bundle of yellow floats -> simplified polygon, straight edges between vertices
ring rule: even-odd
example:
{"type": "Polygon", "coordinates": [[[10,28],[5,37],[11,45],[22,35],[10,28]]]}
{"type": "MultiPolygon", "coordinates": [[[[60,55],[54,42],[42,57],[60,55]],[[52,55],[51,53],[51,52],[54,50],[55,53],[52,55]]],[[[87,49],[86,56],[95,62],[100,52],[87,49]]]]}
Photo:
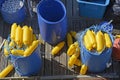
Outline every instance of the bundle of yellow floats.
{"type": "Polygon", "coordinates": [[[94,51],[96,50],[98,53],[102,53],[102,51],[106,48],[111,48],[112,46],[112,42],[109,34],[105,32],[103,32],[100,30],[97,32],[92,31],[94,30],[90,30],[88,29],[85,34],[83,38],[84,45],[87,50],[91,51],[95,50],[94,51]]]}
{"type": "MultiPolygon", "coordinates": [[[[30,56],[33,52],[38,46],[40,42],[41,41],[37,40],[35,34],[33,34],[33,31],[31,27],[29,27],[26,25],[22,27],[19,27],[21,26],[16,24],[16,23],[13,23],[11,27],[10,39],[10,43],[7,39],[4,45],[4,54],[5,56],[9,56],[11,54],[17,56],[21,56],[26,57],[30,56]]],[[[0,74],[0,78],[3,78],[8,75],[9,72],[13,70],[12,69],[15,67],[11,64],[9,64],[0,74]]]]}
{"type": "Polygon", "coordinates": [[[79,67],[81,66],[80,73],[81,74],[83,75],[86,74],[88,68],[84,63],[83,65],[80,59],[80,50],[79,43],[77,41],[73,43],[73,38],[76,39],[76,32],[72,31],[69,31],[71,32],[67,34],[67,42],[68,46],[67,55],[69,56],[68,65],[71,69],[74,65],[75,65],[79,67]]]}
{"type": "Polygon", "coordinates": [[[10,36],[11,42],[7,42],[6,40],[4,47],[5,46],[8,44],[9,44],[10,51],[7,51],[7,50],[6,46],[4,49],[4,53],[7,57],[10,53],[11,54],[18,56],[22,56],[26,57],[31,55],[32,53],[37,47],[40,41],[35,39],[37,38],[36,37],[34,33],[33,35],[33,31],[31,27],[29,27],[26,25],[22,27],[20,27],[20,25],[15,24],[17,23],[12,23],[14,24],[11,26],[11,32],[10,36]],[[22,49],[25,45],[25,49],[24,50],[22,49]]]}
{"type": "MultiPolygon", "coordinates": [[[[100,31],[96,32],[95,32],[92,30],[90,30],[88,29],[85,34],[83,38],[83,43],[86,49],[90,51],[97,51],[98,53],[102,53],[102,51],[106,48],[111,48],[112,46],[112,42],[109,34],[105,32],[100,31]]],[[[67,32],[67,43],[68,47],[67,54],[69,56],[68,65],[71,69],[74,65],[79,66],[81,66],[80,73],[80,74],[84,74],[82,75],[86,74],[88,68],[87,65],[83,64],[82,63],[80,59],[80,49],[79,45],[77,41],[73,43],[73,38],[76,39],[76,32],[72,31],[71,30],[68,34],[67,32]]],[[[51,55],[56,55],[64,46],[65,45],[65,41],[63,41],[61,42],[54,47],[51,52],[53,54],[51,55]]]]}
{"type": "MultiPolygon", "coordinates": [[[[69,31],[71,32],[67,33],[67,43],[68,47],[67,54],[69,57],[68,64],[69,68],[71,68],[75,65],[79,67],[81,66],[80,73],[81,74],[86,74],[87,70],[87,67],[84,63],[83,65],[80,59],[80,49],[79,45],[77,41],[75,42],[74,43],[74,39],[76,39],[76,32],[74,31],[69,31]]],[[[52,49],[51,54],[54,55],[58,54],[60,50],[64,47],[65,43],[65,41],[63,41],[59,43],[52,49]]]]}

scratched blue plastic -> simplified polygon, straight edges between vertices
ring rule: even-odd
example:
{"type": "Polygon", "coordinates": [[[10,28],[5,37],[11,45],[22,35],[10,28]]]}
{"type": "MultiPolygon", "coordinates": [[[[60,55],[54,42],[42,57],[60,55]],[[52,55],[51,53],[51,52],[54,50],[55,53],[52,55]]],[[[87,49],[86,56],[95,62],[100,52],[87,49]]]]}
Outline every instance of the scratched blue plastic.
{"type": "Polygon", "coordinates": [[[110,1],[111,0],[77,0],[77,1],[79,5],[79,12],[81,16],[92,18],[96,18],[101,19],[104,15],[106,8],[110,1]]]}
{"type": "Polygon", "coordinates": [[[42,37],[44,40],[45,41],[53,45],[54,45],[63,40],[64,40],[67,32],[67,23],[66,10],[64,4],[59,0],[44,0],[40,1],[40,2],[37,7],[38,23],[39,23],[40,33],[42,37]]]}
{"type": "Polygon", "coordinates": [[[13,24],[11,23],[17,22],[15,23],[20,23],[24,21],[25,18],[27,13],[25,12],[27,12],[26,8],[24,4],[24,0],[5,0],[5,1],[2,5],[1,9],[1,13],[4,20],[5,21],[8,23],[13,24]]]}

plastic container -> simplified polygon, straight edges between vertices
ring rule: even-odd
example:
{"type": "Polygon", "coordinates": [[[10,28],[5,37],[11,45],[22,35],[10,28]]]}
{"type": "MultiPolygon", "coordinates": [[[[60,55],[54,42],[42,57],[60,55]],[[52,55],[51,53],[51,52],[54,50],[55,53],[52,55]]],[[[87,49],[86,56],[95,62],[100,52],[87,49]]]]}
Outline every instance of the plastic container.
{"type": "MultiPolygon", "coordinates": [[[[87,50],[84,45],[83,42],[83,37],[87,30],[87,28],[84,32],[77,34],[78,36],[77,35],[78,39],[79,43],[80,43],[81,55],[81,59],[82,63],[88,66],[88,71],[96,73],[97,72],[102,72],[106,67],[107,69],[107,63],[108,65],[111,61],[111,58],[112,48],[105,49],[100,55],[97,51],[92,52],[87,50]]],[[[113,37],[109,32],[112,41],[113,43],[113,37]]],[[[95,31],[96,31],[96,28],[90,28],[95,31]]]]}
{"type": "Polygon", "coordinates": [[[79,4],[79,11],[81,16],[92,18],[96,18],[101,19],[103,16],[105,12],[106,8],[108,5],[110,1],[111,0],[77,0],[77,1],[79,4]]]}
{"type": "Polygon", "coordinates": [[[40,1],[37,7],[38,22],[39,24],[40,33],[44,41],[45,41],[53,45],[54,45],[63,40],[64,40],[64,39],[66,35],[67,29],[67,25],[66,10],[64,4],[59,0],[43,0],[41,1],[40,1]]]}
{"type": "MultiPolygon", "coordinates": [[[[4,20],[6,22],[10,24],[14,23],[18,23],[18,24],[24,21],[24,20],[26,16],[27,12],[26,8],[24,4],[24,0],[20,0],[23,2],[23,6],[15,12],[9,13],[6,11],[4,11],[4,8],[3,10],[1,6],[1,13],[4,20]]],[[[3,4],[4,4],[4,3],[3,2],[3,4]]]]}
{"type": "MultiPolygon", "coordinates": [[[[40,45],[38,45],[38,46],[33,52],[30,56],[24,57],[19,55],[17,56],[12,54],[8,54],[8,56],[6,56],[9,61],[14,65],[15,70],[19,75],[24,76],[37,76],[40,72],[42,68],[42,60],[40,48],[40,45]]],[[[10,52],[10,48],[11,48],[8,44],[3,47],[6,48],[8,52],[10,52]]],[[[9,35],[7,39],[8,43],[12,42],[11,41],[10,37],[9,35]]],[[[21,48],[21,49],[25,49],[23,48],[25,47],[21,48]]]]}
{"type": "Polygon", "coordinates": [[[22,76],[29,76],[38,75],[36,74],[40,73],[40,71],[42,67],[42,62],[41,55],[39,50],[39,46],[31,55],[27,57],[17,56],[10,54],[9,57],[8,57],[13,64],[17,73],[22,76]]]}

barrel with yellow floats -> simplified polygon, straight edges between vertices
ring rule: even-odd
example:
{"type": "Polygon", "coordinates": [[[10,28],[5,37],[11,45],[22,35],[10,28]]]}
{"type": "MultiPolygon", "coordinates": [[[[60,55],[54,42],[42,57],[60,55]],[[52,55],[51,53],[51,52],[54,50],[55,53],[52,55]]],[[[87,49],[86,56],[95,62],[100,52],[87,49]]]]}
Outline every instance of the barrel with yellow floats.
{"type": "Polygon", "coordinates": [[[10,53],[17,56],[22,56],[26,57],[32,54],[32,53],[37,47],[40,42],[40,40],[37,40],[35,34],[33,34],[33,31],[31,27],[29,27],[26,25],[22,27],[21,26],[16,24],[17,23],[13,23],[11,27],[10,40],[11,40],[8,44],[8,41],[5,42],[4,47],[5,45],[4,49],[4,53],[7,57],[10,53]]]}
{"type": "Polygon", "coordinates": [[[89,73],[90,72],[102,72],[104,69],[105,71],[106,65],[107,62],[108,64],[111,56],[112,48],[113,37],[112,34],[101,30],[97,30],[99,29],[92,27],[88,29],[87,29],[82,33],[81,34],[80,38],[77,39],[80,41],[81,45],[80,44],[81,50],[81,60],[83,64],[80,71],[80,74],[86,74],[88,68],[89,73]],[[94,67],[96,68],[93,68],[94,67]]]}
{"type": "Polygon", "coordinates": [[[18,25],[15,23],[13,23],[11,27],[11,32],[9,37],[8,35],[8,39],[5,41],[4,46],[4,54],[8,59],[9,57],[9,62],[10,60],[13,65],[10,65],[6,68],[0,73],[0,78],[4,78],[13,68],[14,65],[15,70],[20,74],[18,75],[25,76],[29,76],[38,74],[42,66],[41,54],[39,52],[39,44],[42,42],[39,40],[37,40],[36,36],[33,32],[32,28],[26,25],[22,27],[23,26],[18,25]],[[33,67],[34,64],[34,69],[33,67]]]}
{"type": "Polygon", "coordinates": [[[100,31],[96,32],[96,33],[92,30],[90,30],[88,29],[85,34],[83,38],[84,45],[86,48],[86,49],[90,51],[95,50],[99,53],[100,53],[106,48],[111,48],[112,46],[112,41],[108,33],[100,31]]]}

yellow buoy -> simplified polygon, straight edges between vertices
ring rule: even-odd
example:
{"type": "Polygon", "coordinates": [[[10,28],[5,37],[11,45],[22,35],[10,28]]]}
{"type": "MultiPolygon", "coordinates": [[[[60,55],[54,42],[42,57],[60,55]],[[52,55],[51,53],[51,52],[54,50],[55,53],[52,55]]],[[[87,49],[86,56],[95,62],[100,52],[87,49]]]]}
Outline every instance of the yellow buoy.
{"type": "Polygon", "coordinates": [[[24,54],[24,50],[11,50],[11,53],[14,55],[19,56],[23,56],[24,54]]]}
{"type": "Polygon", "coordinates": [[[31,38],[32,38],[31,35],[32,29],[30,32],[30,28],[29,30],[28,26],[24,26],[23,29],[23,43],[28,46],[29,44],[30,46],[31,38]]]}
{"type": "Polygon", "coordinates": [[[77,47],[79,47],[79,46],[78,42],[73,42],[75,43],[71,44],[67,51],[67,55],[71,56],[72,55],[73,55],[77,47]]]}
{"type": "Polygon", "coordinates": [[[71,56],[68,62],[68,66],[71,67],[75,64],[76,61],[80,54],[80,50],[81,49],[77,48],[75,53],[71,56]]]}
{"type": "Polygon", "coordinates": [[[64,46],[65,42],[63,41],[61,42],[54,47],[51,52],[52,55],[54,55],[58,53],[64,46]]]}
{"type": "Polygon", "coordinates": [[[82,65],[81,59],[80,61],[78,58],[75,62],[75,65],[80,66],[82,65]]]}
{"type": "Polygon", "coordinates": [[[83,38],[84,42],[84,45],[87,50],[91,51],[92,49],[93,48],[91,42],[90,44],[90,39],[89,41],[88,35],[84,35],[84,40],[83,38]]]}
{"type": "Polygon", "coordinates": [[[112,42],[109,35],[110,34],[104,33],[105,40],[105,44],[107,48],[111,48],[112,46],[112,42]]]}
{"type": "Polygon", "coordinates": [[[76,60],[77,60],[76,56],[72,55],[69,60],[68,62],[68,66],[71,67],[74,65],[76,60]]]}
{"type": "Polygon", "coordinates": [[[69,32],[67,35],[67,44],[69,48],[72,43],[73,45],[73,40],[71,34],[69,32]]]}
{"type": "Polygon", "coordinates": [[[101,53],[105,48],[105,41],[104,34],[100,31],[98,31],[96,35],[97,48],[98,53],[101,53]]]}
{"type": "Polygon", "coordinates": [[[80,74],[85,75],[87,71],[88,67],[84,64],[83,64],[80,71],[80,74]]]}
{"type": "Polygon", "coordinates": [[[31,39],[33,38],[33,31],[31,27],[29,27],[30,33],[29,37],[30,35],[30,44],[35,40],[31,39]]]}
{"type": "Polygon", "coordinates": [[[30,56],[37,47],[40,41],[38,40],[34,41],[33,41],[31,45],[24,51],[24,57],[30,56]]]}
{"type": "Polygon", "coordinates": [[[10,72],[11,71],[13,70],[14,66],[11,64],[7,66],[0,74],[0,78],[3,78],[7,76],[10,72]]]}
{"type": "Polygon", "coordinates": [[[15,41],[18,46],[21,46],[23,42],[23,31],[21,27],[20,26],[19,24],[17,28],[16,28],[15,41]]]}
{"type": "Polygon", "coordinates": [[[11,40],[15,40],[15,36],[17,25],[16,23],[13,23],[11,27],[11,32],[10,36],[11,40]]]}
{"type": "Polygon", "coordinates": [[[90,40],[90,42],[92,45],[92,47],[96,47],[96,41],[94,32],[90,30],[87,30],[86,35],[87,35],[89,40],[90,40]]]}
{"type": "Polygon", "coordinates": [[[72,36],[73,37],[76,39],[76,34],[78,34],[74,31],[70,31],[70,33],[72,36]]]}
{"type": "Polygon", "coordinates": [[[76,49],[76,48],[75,44],[71,44],[67,51],[67,55],[71,56],[72,55],[73,55],[76,49]]]}
{"type": "Polygon", "coordinates": [[[15,45],[14,41],[12,41],[9,43],[9,47],[15,47],[15,45]]]}
{"type": "Polygon", "coordinates": [[[7,39],[4,44],[4,55],[7,56],[9,55],[9,51],[7,49],[8,43],[7,39]]]}
{"type": "Polygon", "coordinates": [[[9,55],[9,51],[5,48],[4,49],[4,55],[7,56],[9,55]]]}

